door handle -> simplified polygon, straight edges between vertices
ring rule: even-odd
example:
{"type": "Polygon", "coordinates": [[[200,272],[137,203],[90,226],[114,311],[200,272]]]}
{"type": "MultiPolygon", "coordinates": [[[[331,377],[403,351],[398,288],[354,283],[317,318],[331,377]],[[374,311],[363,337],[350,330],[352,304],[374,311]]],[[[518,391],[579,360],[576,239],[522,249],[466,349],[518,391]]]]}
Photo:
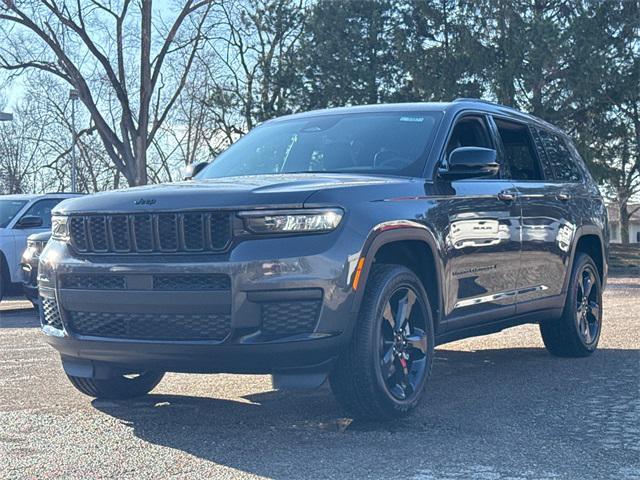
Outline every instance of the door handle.
{"type": "Polygon", "coordinates": [[[557,196],[559,200],[563,201],[567,201],[571,199],[571,195],[570,194],[565,192],[562,192],[557,195],[557,196]]]}
{"type": "Polygon", "coordinates": [[[498,195],[498,199],[504,202],[511,202],[515,200],[517,196],[513,193],[509,192],[500,192],[498,195]]]}

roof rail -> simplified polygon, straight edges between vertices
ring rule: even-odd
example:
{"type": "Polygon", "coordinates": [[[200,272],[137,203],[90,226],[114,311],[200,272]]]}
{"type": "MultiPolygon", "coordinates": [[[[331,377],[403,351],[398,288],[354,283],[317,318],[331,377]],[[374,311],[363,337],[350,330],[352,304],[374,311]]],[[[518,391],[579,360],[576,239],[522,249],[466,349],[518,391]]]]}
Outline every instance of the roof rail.
{"type": "Polygon", "coordinates": [[[476,98],[466,97],[461,97],[454,100],[453,99],[453,103],[460,102],[476,102],[508,109],[516,111],[520,113],[525,113],[521,112],[515,108],[502,104],[495,102],[490,101],[476,98]]]}
{"type": "Polygon", "coordinates": [[[76,192],[70,192],[58,191],[55,191],[51,192],[47,192],[42,195],[64,194],[71,194],[80,195],[84,195],[84,193],[76,192]]]}

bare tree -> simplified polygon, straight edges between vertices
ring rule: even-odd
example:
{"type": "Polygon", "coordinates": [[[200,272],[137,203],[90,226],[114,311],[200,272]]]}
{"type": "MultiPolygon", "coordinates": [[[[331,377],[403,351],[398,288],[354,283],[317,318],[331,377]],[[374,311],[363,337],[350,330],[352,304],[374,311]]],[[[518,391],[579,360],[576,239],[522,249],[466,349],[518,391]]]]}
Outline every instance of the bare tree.
{"type": "Polygon", "coordinates": [[[37,121],[37,114],[34,102],[28,97],[14,109],[14,121],[0,124],[0,193],[7,194],[28,192],[34,188],[36,174],[44,147],[44,138],[47,125],[37,121]]]}
{"type": "Polygon", "coordinates": [[[147,184],[147,152],[185,86],[190,71],[205,34],[206,19],[213,5],[213,0],[189,0],[182,3],[170,22],[166,23],[163,14],[154,11],[151,0],[123,0],[117,9],[112,2],[87,1],[59,2],[52,0],[5,0],[0,9],[0,68],[20,73],[27,69],[37,69],[62,79],[78,91],[110,160],[130,185],[147,184]]]}
{"type": "Polygon", "coordinates": [[[305,2],[301,0],[250,0],[242,2],[223,2],[220,7],[220,19],[216,29],[218,35],[209,37],[204,55],[208,58],[203,63],[211,82],[208,103],[218,129],[218,138],[225,137],[228,142],[232,142],[260,122],[288,112],[291,108],[287,101],[295,68],[294,54],[303,31],[305,2]]]}

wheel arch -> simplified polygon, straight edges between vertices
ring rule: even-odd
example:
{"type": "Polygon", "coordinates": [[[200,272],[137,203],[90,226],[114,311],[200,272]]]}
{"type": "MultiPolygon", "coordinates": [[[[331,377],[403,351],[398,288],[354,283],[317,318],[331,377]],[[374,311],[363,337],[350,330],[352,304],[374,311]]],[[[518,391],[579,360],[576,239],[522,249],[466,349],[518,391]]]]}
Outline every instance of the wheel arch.
{"type": "Polygon", "coordinates": [[[1,280],[4,280],[10,283],[12,282],[11,277],[11,273],[9,269],[8,262],[5,255],[3,251],[0,250],[0,272],[1,280]]]}
{"type": "Polygon", "coordinates": [[[589,254],[593,259],[597,266],[603,288],[606,284],[608,272],[608,249],[605,243],[601,229],[592,225],[585,225],[577,229],[574,238],[571,251],[569,266],[565,275],[565,279],[563,287],[563,293],[567,291],[569,281],[577,253],[581,252],[589,254]]]}
{"type": "Polygon", "coordinates": [[[357,287],[354,305],[354,311],[358,311],[361,304],[373,264],[377,261],[383,263],[393,263],[405,266],[414,272],[421,281],[428,294],[436,332],[440,323],[442,307],[443,268],[437,242],[432,232],[424,225],[414,222],[392,223],[394,224],[381,224],[374,228],[368,238],[360,256],[365,258],[361,274],[361,281],[357,287]]]}

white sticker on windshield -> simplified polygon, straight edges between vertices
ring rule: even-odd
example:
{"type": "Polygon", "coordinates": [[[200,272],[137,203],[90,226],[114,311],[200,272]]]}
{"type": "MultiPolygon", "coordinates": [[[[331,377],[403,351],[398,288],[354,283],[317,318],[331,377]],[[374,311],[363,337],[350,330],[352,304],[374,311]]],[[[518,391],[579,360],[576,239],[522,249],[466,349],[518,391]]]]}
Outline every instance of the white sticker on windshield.
{"type": "Polygon", "coordinates": [[[400,118],[400,121],[405,122],[411,122],[420,123],[424,121],[424,117],[414,117],[404,116],[400,118]]]}

